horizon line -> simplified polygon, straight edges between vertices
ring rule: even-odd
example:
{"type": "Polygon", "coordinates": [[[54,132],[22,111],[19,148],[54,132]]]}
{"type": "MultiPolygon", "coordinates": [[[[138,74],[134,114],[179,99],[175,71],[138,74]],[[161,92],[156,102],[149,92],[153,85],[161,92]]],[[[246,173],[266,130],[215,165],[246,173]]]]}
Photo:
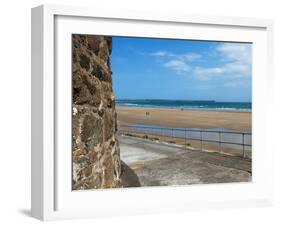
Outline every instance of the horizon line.
{"type": "Polygon", "coordinates": [[[252,103],[252,101],[234,101],[218,100],[207,100],[201,99],[203,100],[196,99],[198,100],[186,99],[167,99],[151,98],[152,99],[146,98],[125,98],[123,99],[116,99],[116,101],[189,101],[206,102],[230,102],[234,103],[238,102],[243,103],[252,103]]]}

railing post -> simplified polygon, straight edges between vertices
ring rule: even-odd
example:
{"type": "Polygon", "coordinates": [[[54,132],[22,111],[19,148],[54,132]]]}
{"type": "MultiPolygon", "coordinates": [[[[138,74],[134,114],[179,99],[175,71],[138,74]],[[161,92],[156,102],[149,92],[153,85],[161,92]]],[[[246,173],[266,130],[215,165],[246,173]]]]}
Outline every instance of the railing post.
{"type": "Polygon", "coordinates": [[[144,135],[147,136],[147,132],[146,128],[142,128],[144,129],[144,135]]]}
{"type": "Polygon", "coordinates": [[[244,139],[244,135],[246,134],[242,133],[242,137],[243,149],[243,158],[245,158],[245,150],[244,139]]]}
{"type": "Polygon", "coordinates": [[[219,131],[219,151],[221,154],[221,131],[219,131]]]}
{"type": "Polygon", "coordinates": [[[203,151],[203,141],[202,134],[202,130],[200,130],[200,135],[201,147],[201,151],[203,151]]]}
{"type": "Polygon", "coordinates": [[[187,149],[187,142],[186,131],[186,127],[185,129],[185,149],[187,149]]]}

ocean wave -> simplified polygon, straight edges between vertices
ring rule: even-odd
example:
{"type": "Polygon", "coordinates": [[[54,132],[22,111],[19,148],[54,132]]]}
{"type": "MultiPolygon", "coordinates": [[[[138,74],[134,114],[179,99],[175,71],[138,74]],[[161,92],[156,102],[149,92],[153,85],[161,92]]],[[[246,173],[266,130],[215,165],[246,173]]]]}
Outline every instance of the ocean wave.
{"type": "Polygon", "coordinates": [[[201,105],[174,105],[164,104],[162,105],[158,103],[159,104],[145,103],[130,103],[122,102],[124,103],[117,102],[116,105],[119,106],[137,107],[150,108],[163,108],[174,109],[189,110],[193,110],[212,111],[233,111],[246,112],[250,112],[253,110],[252,109],[247,107],[233,106],[223,106],[201,105]]]}
{"type": "Polygon", "coordinates": [[[250,112],[253,111],[249,108],[238,108],[232,107],[234,108],[226,107],[193,107],[189,106],[187,107],[182,108],[180,109],[192,110],[213,111],[233,111],[246,112],[250,112]]]}
{"type": "Polygon", "coordinates": [[[138,104],[128,103],[121,103],[123,104],[118,104],[116,105],[125,106],[142,106],[138,104]]]}
{"type": "Polygon", "coordinates": [[[245,112],[243,111],[247,112],[251,112],[251,109],[247,108],[236,108],[222,107],[218,107],[220,108],[215,108],[216,110],[227,111],[242,111],[245,112]]]}

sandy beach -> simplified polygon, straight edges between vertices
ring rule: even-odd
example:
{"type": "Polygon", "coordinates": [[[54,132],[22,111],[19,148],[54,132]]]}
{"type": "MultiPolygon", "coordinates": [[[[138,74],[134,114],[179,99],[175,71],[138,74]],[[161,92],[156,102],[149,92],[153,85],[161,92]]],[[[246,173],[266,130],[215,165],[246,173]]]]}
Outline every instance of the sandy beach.
{"type": "Polygon", "coordinates": [[[251,124],[252,112],[238,112],[216,111],[209,111],[187,110],[174,109],[156,108],[127,107],[123,106],[116,106],[117,114],[118,125],[127,124],[138,124],[155,125],[165,127],[184,128],[222,128],[230,130],[245,131],[251,131],[252,123],[251,124]],[[145,114],[149,111],[149,115],[145,114]]]}

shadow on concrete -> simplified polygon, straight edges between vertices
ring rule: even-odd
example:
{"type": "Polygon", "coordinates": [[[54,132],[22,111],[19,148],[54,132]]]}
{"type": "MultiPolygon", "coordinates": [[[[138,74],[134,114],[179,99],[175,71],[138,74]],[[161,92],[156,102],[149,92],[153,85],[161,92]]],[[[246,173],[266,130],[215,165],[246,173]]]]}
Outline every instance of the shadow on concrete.
{"type": "Polygon", "coordinates": [[[123,187],[140,187],[141,185],[138,177],[134,171],[125,163],[122,160],[122,177],[121,175],[122,183],[123,187]]]}

